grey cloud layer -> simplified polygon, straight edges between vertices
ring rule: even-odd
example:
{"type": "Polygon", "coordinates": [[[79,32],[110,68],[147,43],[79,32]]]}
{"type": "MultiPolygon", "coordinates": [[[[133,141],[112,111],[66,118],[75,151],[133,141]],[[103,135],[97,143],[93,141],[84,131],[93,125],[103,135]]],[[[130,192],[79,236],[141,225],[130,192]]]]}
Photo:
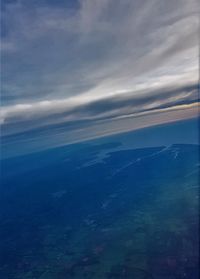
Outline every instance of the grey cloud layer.
{"type": "Polygon", "coordinates": [[[190,104],[196,100],[196,85],[198,77],[198,39],[197,35],[198,23],[198,1],[194,0],[147,0],[125,0],[121,1],[109,0],[81,0],[79,5],[70,9],[57,6],[38,5],[31,8],[20,1],[7,4],[2,14],[5,30],[1,45],[2,53],[2,105],[1,120],[5,134],[14,134],[46,127],[58,127],[64,123],[73,129],[86,122],[95,125],[97,120],[107,121],[140,113],[147,113],[157,109],[163,109],[183,104],[190,104]]]}
{"type": "Polygon", "coordinates": [[[127,117],[137,115],[143,113],[149,113],[159,109],[171,108],[185,104],[194,104],[198,101],[197,96],[198,84],[193,84],[191,85],[184,86],[177,88],[166,88],[155,91],[140,92],[136,95],[133,95],[131,91],[127,94],[121,94],[90,102],[79,104],[69,105],[67,100],[37,103],[33,106],[16,106],[14,110],[12,105],[10,109],[1,112],[4,114],[6,128],[5,130],[5,134],[19,133],[28,131],[34,129],[39,131],[45,127],[49,130],[64,124],[65,127],[70,127],[70,131],[77,128],[77,123],[88,123],[103,120],[107,121],[123,117],[127,117]]]}

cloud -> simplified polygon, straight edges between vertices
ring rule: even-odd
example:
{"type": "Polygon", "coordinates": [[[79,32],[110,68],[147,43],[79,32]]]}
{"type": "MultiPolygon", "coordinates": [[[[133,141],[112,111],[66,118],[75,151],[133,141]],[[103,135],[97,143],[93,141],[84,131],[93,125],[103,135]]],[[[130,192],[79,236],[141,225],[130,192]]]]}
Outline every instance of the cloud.
{"type": "Polygon", "coordinates": [[[198,100],[197,94],[198,86],[197,84],[192,84],[187,86],[177,87],[162,88],[152,91],[141,91],[136,94],[130,92],[104,98],[97,99],[92,101],[84,98],[82,99],[76,97],[71,99],[47,101],[37,102],[30,104],[17,105],[3,108],[1,112],[1,116],[3,127],[6,126],[5,132],[3,131],[6,134],[13,134],[28,131],[34,129],[43,129],[47,126],[49,130],[53,127],[69,123],[72,126],[71,129],[76,128],[75,123],[80,123],[87,122],[94,123],[97,121],[102,120],[107,121],[115,119],[123,118],[140,114],[144,114],[152,113],[153,111],[185,105],[195,104],[198,100]]]}
{"type": "MultiPolygon", "coordinates": [[[[81,131],[79,137],[84,138],[85,128],[84,123],[91,125],[97,134],[104,134],[103,123],[99,132],[94,127],[98,121],[103,121],[108,125],[119,119],[140,114],[150,114],[157,109],[162,110],[187,104],[195,103],[196,86],[198,78],[198,1],[194,0],[161,1],[157,0],[125,0],[121,1],[107,0],[93,0],[69,1],[68,6],[62,1],[39,1],[36,6],[33,1],[28,1],[18,1],[4,2],[2,13],[3,28],[1,48],[2,56],[2,108],[0,117],[4,135],[15,135],[31,131],[40,130],[43,126],[50,130],[56,127],[70,125],[70,129],[75,130],[78,126],[81,131]]],[[[76,134],[73,139],[78,139],[76,134]]]]}

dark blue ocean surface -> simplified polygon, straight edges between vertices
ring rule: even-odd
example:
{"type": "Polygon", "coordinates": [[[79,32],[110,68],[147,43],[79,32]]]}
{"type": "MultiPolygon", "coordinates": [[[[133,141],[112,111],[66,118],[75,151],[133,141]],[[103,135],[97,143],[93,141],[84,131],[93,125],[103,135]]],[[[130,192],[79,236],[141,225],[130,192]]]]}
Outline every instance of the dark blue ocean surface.
{"type": "Polygon", "coordinates": [[[166,134],[153,135],[151,129],[145,132],[152,139],[148,147],[148,137],[144,139],[136,133],[131,133],[91,142],[62,147],[22,156],[2,160],[2,182],[0,200],[0,224],[1,228],[0,257],[0,278],[11,279],[32,278],[45,279],[65,279],[69,278],[82,279],[132,278],[139,279],[198,279],[198,219],[198,191],[199,181],[198,175],[199,161],[198,154],[199,148],[194,139],[196,135],[192,137],[189,128],[185,130],[187,141],[183,142],[177,135],[173,137],[178,124],[174,124],[164,130],[168,129],[168,139],[166,134]],[[140,142],[137,138],[141,138],[141,146],[133,147],[140,142]],[[142,146],[142,142],[147,142],[147,146],[142,146]]]}

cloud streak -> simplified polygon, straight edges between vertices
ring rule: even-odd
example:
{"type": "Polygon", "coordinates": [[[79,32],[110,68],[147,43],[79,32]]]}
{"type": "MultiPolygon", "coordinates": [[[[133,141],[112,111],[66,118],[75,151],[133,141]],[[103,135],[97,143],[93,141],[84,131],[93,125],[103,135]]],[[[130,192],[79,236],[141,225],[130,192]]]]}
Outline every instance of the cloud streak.
{"type": "MultiPolygon", "coordinates": [[[[1,48],[2,56],[2,90],[1,101],[2,105],[0,118],[2,125],[3,137],[11,136],[13,138],[25,133],[29,142],[29,136],[38,133],[39,140],[41,129],[52,131],[52,137],[62,127],[70,127],[71,134],[70,139],[66,138],[66,143],[76,141],[86,137],[85,123],[91,127],[97,135],[104,135],[110,124],[110,129],[119,119],[132,118],[141,116],[141,126],[138,119],[137,128],[142,127],[146,114],[146,125],[151,125],[147,117],[154,112],[165,115],[167,111],[182,108],[182,118],[187,118],[192,105],[196,108],[197,96],[198,66],[198,2],[194,0],[161,1],[155,0],[126,0],[122,1],[106,0],[93,0],[69,1],[68,6],[61,1],[51,4],[46,1],[41,1],[36,5],[30,2],[20,0],[4,3],[2,14],[3,27],[1,48]],[[80,133],[73,136],[73,132],[78,129],[80,133]]],[[[124,124],[119,123],[119,130],[124,131],[124,124]]]]}

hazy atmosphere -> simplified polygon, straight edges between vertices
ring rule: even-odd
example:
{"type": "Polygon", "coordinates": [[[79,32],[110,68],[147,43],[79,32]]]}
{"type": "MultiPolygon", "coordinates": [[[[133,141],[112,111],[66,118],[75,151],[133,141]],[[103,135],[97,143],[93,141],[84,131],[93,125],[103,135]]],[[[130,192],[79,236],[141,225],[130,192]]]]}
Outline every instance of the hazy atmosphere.
{"type": "Polygon", "coordinates": [[[198,50],[198,14],[199,6],[197,0],[171,0],[167,1],[153,0],[125,0],[121,1],[109,0],[93,0],[43,1],[32,0],[28,1],[2,0],[2,19],[1,47],[2,55],[2,80],[1,111],[0,120],[2,124],[2,145],[6,140],[6,147],[17,145],[23,150],[27,145],[29,152],[39,140],[41,146],[49,147],[57,145],[71,143],[118,132],[126,131],[182,119],[194,118],[197,114],[198,50]]]}

